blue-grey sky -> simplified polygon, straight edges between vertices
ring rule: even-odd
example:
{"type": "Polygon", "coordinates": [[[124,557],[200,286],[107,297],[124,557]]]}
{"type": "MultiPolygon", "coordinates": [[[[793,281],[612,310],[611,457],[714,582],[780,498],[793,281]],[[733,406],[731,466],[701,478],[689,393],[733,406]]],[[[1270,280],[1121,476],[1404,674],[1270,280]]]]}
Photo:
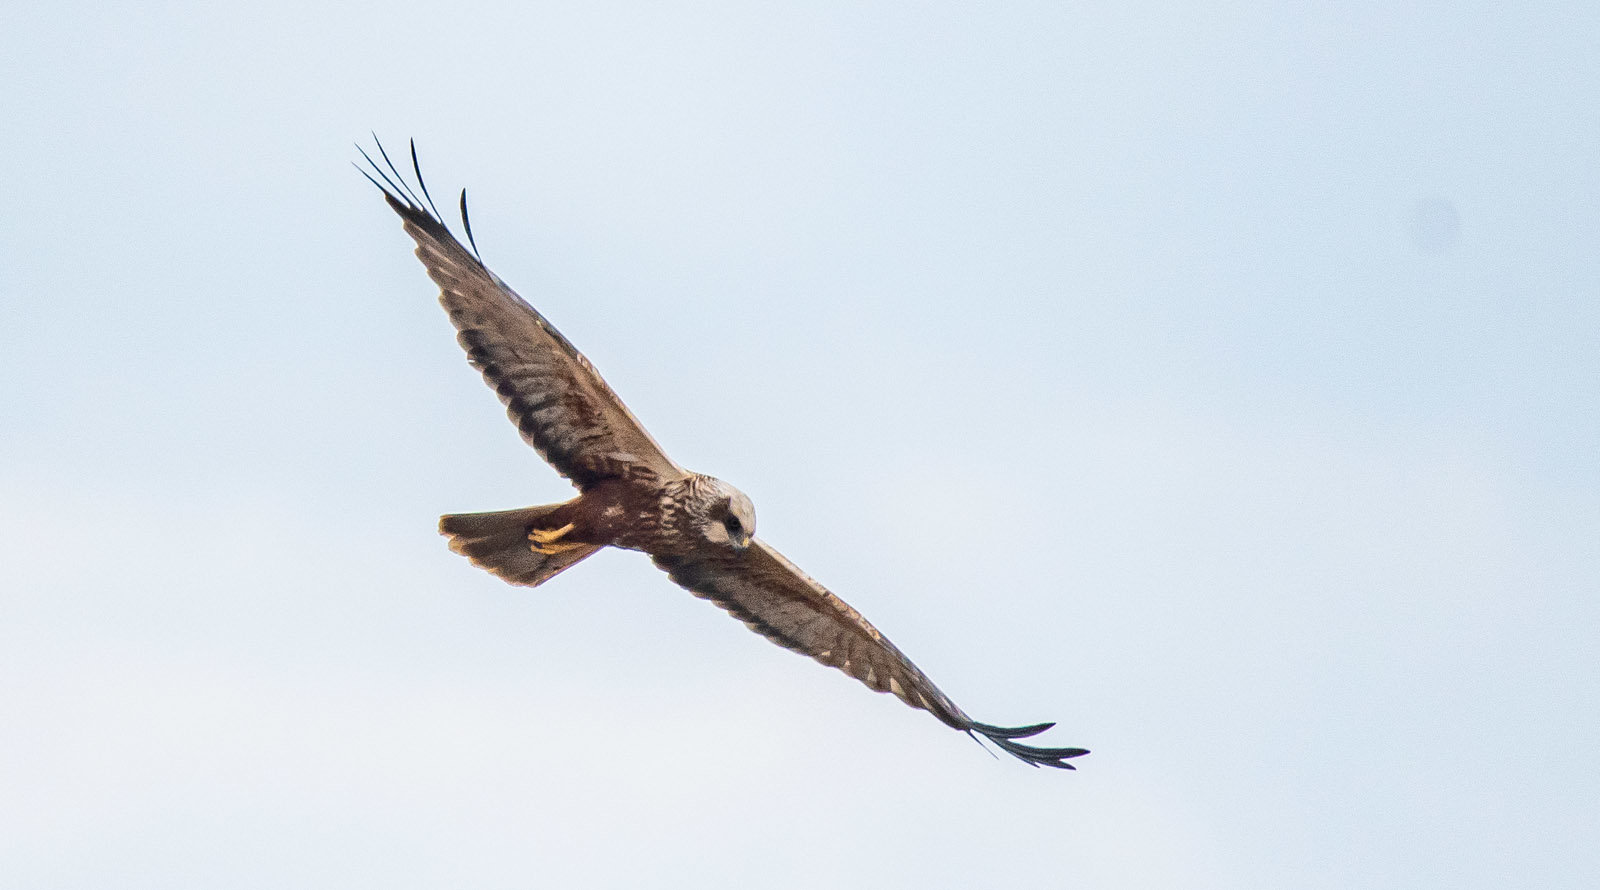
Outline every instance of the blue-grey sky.
{"type": "Polygon", "coordinates": [[[0,33],[0,685],[0,884],[30,888],[603,887],[1590,888],[1600,881],[1600,249],[1600,14],[1593,3],[1469,4],[807,3],[108,4],[11,2],[0,33]],[[1070,775],[995,759],[928,717],[763,641],[628,553],[603,554],[537,591],[507,587],[445,550],[436,515],[555,501],[570,491],[521,441],[465,360],[395,217],[348,163],[372,128],[396,147],[415,136],[435,195],[468,186],[484,257],[581,347],[678,462],[735,482],[755,499],[764,537],[863,611],[978,719],[1061,722],[1047,739],[1095,749],[1070,775]]]}

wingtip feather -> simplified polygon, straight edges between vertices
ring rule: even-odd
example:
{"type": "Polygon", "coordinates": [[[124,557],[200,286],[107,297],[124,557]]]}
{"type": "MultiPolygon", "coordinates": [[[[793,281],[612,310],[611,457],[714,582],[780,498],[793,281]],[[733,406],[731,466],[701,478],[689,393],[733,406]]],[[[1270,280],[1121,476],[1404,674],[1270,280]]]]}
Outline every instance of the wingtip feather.
{"type": "Polygon", "coordinates": [[[1054,727],[1056,722],[1047,722],[1017,727],[1003,727],[973,722],[972,727],[987,736],[992,737],[1002,737],[1010,739],[1025,738],[1040,734],[1054,727]]]}
{"type": "Polygon", "coordinates": [[[1045,766],[1062,769],[1076,770],[1076,766],[1066,761],[1090,753],[1088,749],[1073,747],[1044,747],[1020,744],[1016,739],[1034,736],[1054,726],[1053,722],[1010,728],[993,726],[974,722],[969,730],[981,735],[997,747],[1028,764],[1036,767],[1045,766]]]}

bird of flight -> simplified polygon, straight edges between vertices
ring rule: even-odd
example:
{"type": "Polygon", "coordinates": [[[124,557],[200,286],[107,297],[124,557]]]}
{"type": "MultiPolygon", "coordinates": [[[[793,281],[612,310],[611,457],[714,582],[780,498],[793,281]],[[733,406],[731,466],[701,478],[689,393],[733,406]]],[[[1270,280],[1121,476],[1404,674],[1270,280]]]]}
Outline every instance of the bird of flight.
{"type": "Polygon", "coordinates": [[[1053,722],[1007,728],[973,721],[865,618],[757,537],[753,504],[743,493],[723,481],[679,468],[660,448],[582,354],[539,313],[482,263],[473,240],[464,189],[459,208],[470,251],[454,237],[426,191],[413,141],[411,151],[415,190],[378,145],[382,166],[358,146],[372,171],[357,167],[379,189],[403,222],[473,365],[496,392],[525,441],[580,491],[577,497],[564,503],[513,510],[443,516],[438,527],[452,550],[513,585],[538,586],[607,545],[646,553],[676,583],[722,608],[771,641],[840,670],[878,692],[890,692],[914,708],[925,709],[949,727],[981,737],[1030,765],[1074,769],[1069,759],[1088,753],[1085,749],[1037,747],[1019,742],[1053,727],[1053,722]]]}

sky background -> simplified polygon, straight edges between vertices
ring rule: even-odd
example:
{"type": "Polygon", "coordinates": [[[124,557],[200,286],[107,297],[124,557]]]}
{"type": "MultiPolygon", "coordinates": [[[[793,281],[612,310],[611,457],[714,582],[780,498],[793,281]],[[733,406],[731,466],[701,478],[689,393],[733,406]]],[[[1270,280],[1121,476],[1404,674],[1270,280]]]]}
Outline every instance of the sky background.
{"type": "Polygon", "coordinates": [[[1600,6],[1572,4],[827,3],[116,4],[12,1],[0,34],[0,884],[22,888],[624,887],[1593,888],[1600,880],[1600,297],[1600,6]],[[374,129],[396,149],[415,136],[435,196],[469,186],[483,256],[578,344],[679,463],[732,481],[755,499],[762,536],[865,613],[972,715],[990,722],[1060,721],[1049,742],[1093,748],[1076,773],[1031,770],[761,638],[673,586],[637,554],[605,553],[537,591],[508,587],[446,551],[435,517],[566,499],[570,489],[523,444],[463,357],[398,221],[349,163],[374,129]]]}

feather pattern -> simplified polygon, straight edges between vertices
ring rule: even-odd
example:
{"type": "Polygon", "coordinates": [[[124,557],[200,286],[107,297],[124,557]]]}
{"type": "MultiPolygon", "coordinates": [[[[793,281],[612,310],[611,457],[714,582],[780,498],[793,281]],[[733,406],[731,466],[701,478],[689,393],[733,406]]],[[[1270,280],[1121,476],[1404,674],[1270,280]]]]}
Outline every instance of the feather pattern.
{"type": "Polygon", "coordinates": [[[1067,760],[1089,753],[1083,748],[1047,748],[1020,744],[1014,740],[1040,733],[1054,725],[1048,723],[1011,729],[973,721],[886,637],[854,609],[765,543],[757,539],[743,555],[727,551],[699,551],[684,555],[655,555],[654,560],[676,583],[719,606],[771,641],[841,671],[876,691],[893,694],[912,707],[926,710],[950,727],[985,738],[1008,753],[1032,765],[1074,769],[1067,760]]]}
{"type": "MultiPolygon", "coordinates": [[[[388,172],[366,157],[383,182],[362,171],[381,189],[416,244],[416,254],[440,289],[440,302],[446,310],[470,361],[500,398],[525,441],[562,474],[581,489],[605,479],[651,477],[666,480],[686,475],[670,460],[584,356],[537,311],[484,266],[474,252],[465,248],[426,202],[418,199],[383,153],[388,172]]],[[[418,168],[418,187],[427,192],[418,168]]]]}

